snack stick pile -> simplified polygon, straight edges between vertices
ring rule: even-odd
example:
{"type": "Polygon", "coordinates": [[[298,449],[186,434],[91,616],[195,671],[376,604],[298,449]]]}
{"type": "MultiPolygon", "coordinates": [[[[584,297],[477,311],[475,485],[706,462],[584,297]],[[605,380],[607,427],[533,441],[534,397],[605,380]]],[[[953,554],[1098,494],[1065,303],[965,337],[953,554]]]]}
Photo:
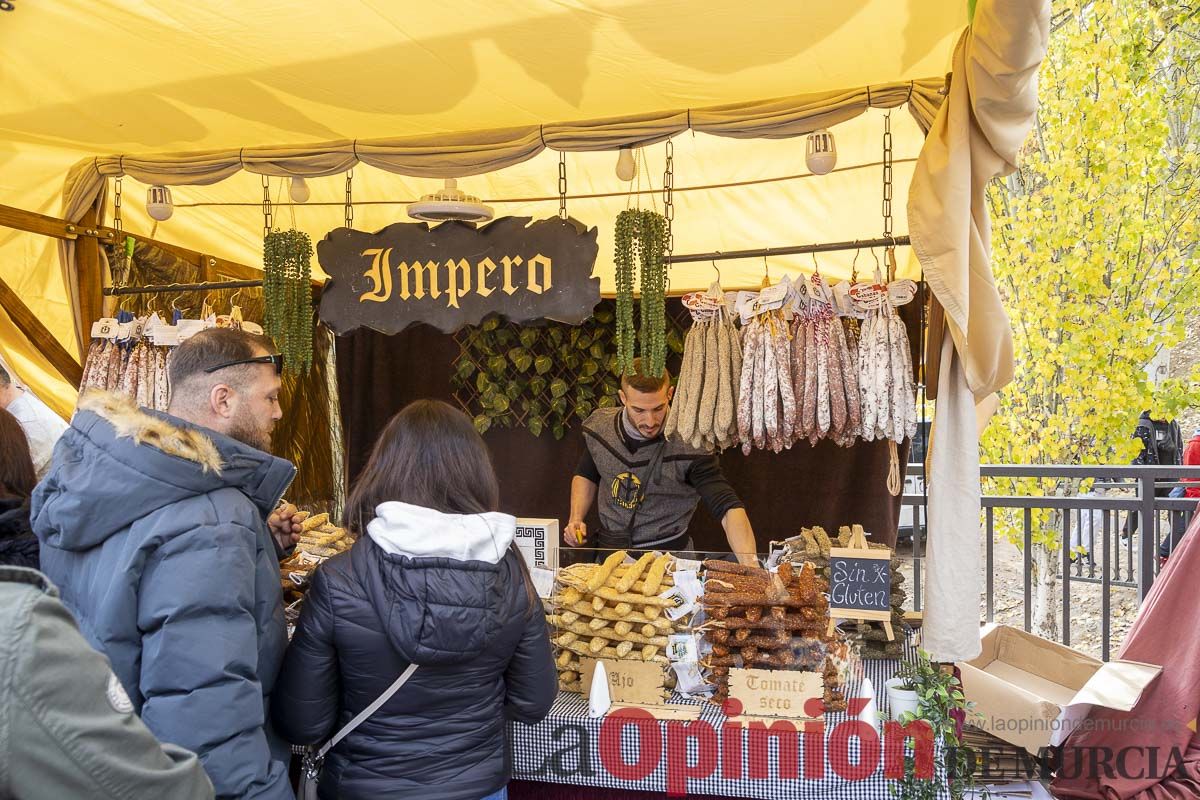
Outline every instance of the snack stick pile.
{"type": "Polygon", "coordinates": [[[673,603],[658,595],[673,586],[674,558],[669,555],[646,553],[631,564],[626,564],[627,551],[616,551],[601,564],[575,564],[559,571],[557,591],[551,599],[552,612],[547,619],[556,631],[552,641],[556,647],[560,689],[582,692],[581,658],[638,660],[660,664],[667,671],[667,637],[675,632],[675,624],[663,613],[673,603]]]}
{"type": "Polygon", "coordinates": [[[302,598],[308,587],[310,579],[317,566],[330,557],[350,548],[355,541],[345,530],[332,524],[327,513],[313,515],[309,512],[301,512],[302,521],[302,531],[295,549],[289,557],[280,562],[281,583],[286,606],[294,603],[302,598]]]}
{"type": "MultiPolygon", "coordinates": [[[[891,563],[891,623],[895,639],[889,641],[882,623],[873,621],[862,621],[850,630],[861,643],[859,654],[863,659],[899,659],[903,657],[903,642],[911,628],[904,615],[904,604],[907,598],[902,560],[893,556],[891,563]]],[[[807,562],[815,566],[819,574],[828,580],[830,547],[848,547],[852,534],[851,526],[841,526],[837,537],[829,537],[820,526],[811,528],[803,528],[800,533],[782,542],[783,560],[796,565],[807,562]]],[[[868,542],[868,547],[873,550],[887,549],[883,543],[868,542]]]]}
{"type": "Polygon", "coordinates": [[[786,561],[775,572],[725,561],[711,560],[705,562],[704,594],[702,600],[706,618],[703,628],[705,637],[711,645],[711,654],[701,662],[718,688],[711,699],[719,705],[729,697],[729,669],[733,667],[821,672],[825,679],[825,702],[827,710],[844,710],[846,706],[844,688],[849,650],[839,639],[826,637],[829,611],[826,595],[827,584],[811,566],[794,567],[786,561]]]}

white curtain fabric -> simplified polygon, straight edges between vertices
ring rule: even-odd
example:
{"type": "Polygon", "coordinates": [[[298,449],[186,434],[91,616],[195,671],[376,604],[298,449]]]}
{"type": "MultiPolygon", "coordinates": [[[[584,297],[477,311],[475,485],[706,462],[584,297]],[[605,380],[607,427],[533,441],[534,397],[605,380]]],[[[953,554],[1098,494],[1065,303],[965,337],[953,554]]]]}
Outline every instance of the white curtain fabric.
{"type": "Polygon", "coordinates": [[[975,405],[1010,382],[1014,371],[1011,327],[994,282],[990,262],[991,231],[985,191],[988,180],[1014,172],[1017,153],[1034,123],[1037,105],[1037,74],[1048,44],[1049,6],[1047,0],[980,1],[973,21],[956,48],[949,96],[939,111],[919,159],[910,190],[908,209],[911,242],[932,291],[944,307],[950,336],[944,340],[932,438],[929,483],[929,532],[923,644],[936,661],[970,660],[979,654],[979,599],[981,592],[979,455],[975,405]]]}

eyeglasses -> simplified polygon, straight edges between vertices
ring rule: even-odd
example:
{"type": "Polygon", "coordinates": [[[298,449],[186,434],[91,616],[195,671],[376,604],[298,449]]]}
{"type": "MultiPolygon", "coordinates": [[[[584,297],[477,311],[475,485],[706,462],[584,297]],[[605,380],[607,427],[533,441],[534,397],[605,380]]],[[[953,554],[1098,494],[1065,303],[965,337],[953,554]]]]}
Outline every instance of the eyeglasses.
{"type": "Polygon", "coordinates": [[[281,375],[283,368],[283,356],[280,354],[270,354],[262,356],[225,362],[205,369],[204,372],[210,374],[222,369],[234,366],[246,364],[273,364],[277,375],[281,375]]]}

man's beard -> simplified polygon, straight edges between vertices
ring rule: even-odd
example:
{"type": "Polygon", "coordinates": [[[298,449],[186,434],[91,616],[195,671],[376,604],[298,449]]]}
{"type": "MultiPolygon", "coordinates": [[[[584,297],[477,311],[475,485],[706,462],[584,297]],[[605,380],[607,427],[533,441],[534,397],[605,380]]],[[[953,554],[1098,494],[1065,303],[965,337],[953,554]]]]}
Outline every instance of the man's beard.
{"type": "Polygon", "coordinates": [[[227,432],[230,437],[250,446],[268,453],[271,453],[271,428],[258,423],[252,416],[248,414],[237,419],[231,426],[227,432]]]}

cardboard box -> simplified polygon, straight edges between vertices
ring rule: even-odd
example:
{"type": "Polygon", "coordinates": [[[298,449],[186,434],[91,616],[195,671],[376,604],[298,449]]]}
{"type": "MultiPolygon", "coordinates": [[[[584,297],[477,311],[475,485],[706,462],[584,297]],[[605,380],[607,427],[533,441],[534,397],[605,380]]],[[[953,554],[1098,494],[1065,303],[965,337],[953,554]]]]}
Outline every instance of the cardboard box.
{"type": "Polygon", "coordinates": [[[556,571],[558,567],[558,547],[560,539],[560,528],[559,521],[555,519],[519,519],[516,524],[515,541],[531,570],[536,567],[556,571]]]}
{"type": "Polygon", "coordinates": [[[1036,755],[1041,748],[1061,744],[1086,716],[1094,704],[1122,711],[1132,711],[1145,687],[1162,671],[1158,666],[1125,661],[1102,662],[1065,646],[1006,625],[987,625],[981,631],[982,654],[974,660],[958,664],[967,700],[976,704],[976,710],[984,719],[977,723],[982,729],[1003,740],[1019,746],[1036,755]]]}

